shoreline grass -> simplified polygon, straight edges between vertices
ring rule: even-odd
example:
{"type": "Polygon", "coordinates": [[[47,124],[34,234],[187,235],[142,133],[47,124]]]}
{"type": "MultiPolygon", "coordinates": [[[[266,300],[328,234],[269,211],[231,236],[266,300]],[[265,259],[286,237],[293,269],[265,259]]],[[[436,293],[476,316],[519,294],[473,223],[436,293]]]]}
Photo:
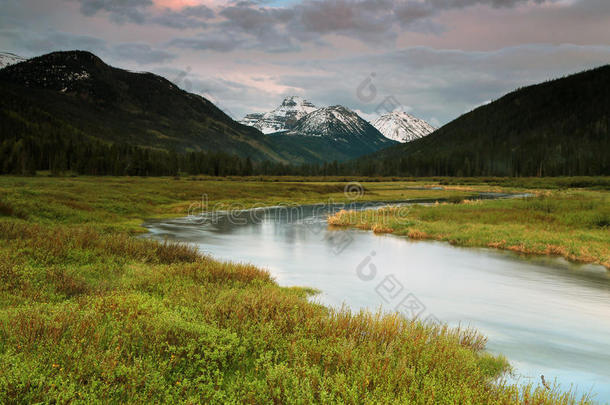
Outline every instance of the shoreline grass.
{"type": "MultiPolygon", "coordinates": [[[[589,397],[577,398],[556,388],[517,385],[498,380],[509,367],[505,358],[484,352],[486,339],[475,331],[453,329],[406,320],[394,314],[353,313],[346,309],[334,310],[307,301],[308,288],[280,288],[265,271],[250,265],[220,262],[201,255],[189,245],[157,242],[135,237],[145,217],[174,216],[205,191],[213,202],[238,202],[246,206],[256,200],[269,205],[278,200],[301,203],[343,198],[343,184],[245,183],[241,181],[201,181],[197,187],[187,180],[92,178],[58,179],[0,178],[0,403],[60,402],[281,403],[421,403],[560,404],[590,403],[589,397]]],[[[400,199],[444,195],[463,196],[478,190],[458,187],[454,190],[407,190],[411,183],[380,183],[363,185],[375,199],[400,199]]]]}
{"type": "Polygon", "coordinates": [[[351,226],[379,233],[391,233],[417,240],[438,240],[465,247],[485,247],[512,251],[530,255],[548,255],[559,256],[574,262],[599,264],[610,270],[610,197],[608,192],[587,190],[571,191],[554,191],[539,192],[533,197],[518,199],[486,200],[464,200],[457,203],[445,203],[430,205],[416,205],[407,210],[389,207],[374,211],[341,211],[329,217],[328,221],[331,226],[351,226]]]}

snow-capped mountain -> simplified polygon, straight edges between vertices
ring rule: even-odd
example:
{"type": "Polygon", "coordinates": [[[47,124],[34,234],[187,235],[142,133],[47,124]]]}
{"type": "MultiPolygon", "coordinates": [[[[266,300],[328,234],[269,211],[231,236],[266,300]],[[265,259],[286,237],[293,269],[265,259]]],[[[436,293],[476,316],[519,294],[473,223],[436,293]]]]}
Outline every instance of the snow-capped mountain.
{"type": "Polygon", "coordinates": [[[409,142],[426,136],[433,132],[436,129],[425,121],[415,117],[405,112],[397,111],[396,111],[383,115],[373,122],[373,126],[387,138],[403,143],[409,142]]]}
{"type": "Polygon", "coordinates": [[[16,64],[25,61],[26,59],[14,54],[10,53],[8,53],[0,52],[0,69],[2,69],[8,66],[16,64]]]}
{"type": "Polygon", "coordinates": [[[292,96],[284,99],[281,105],[272,111],[263,114],[259,113],[251,114],[246,115],[240,122],[243,124],[255,127],[265,134],[280,132],[289,130],[294,127],[297,121],[317,109],[312,103],[298,96],[292,96]]]}
{"type": "Polygon", "coordinates": [[[330,140],[349,143],[360,142],[365,144],[374,149],[388,145],[389,146],[392,142],[386,138],[376,129],[369,123],[353,111],[343,106],[338,105],[318,109],[302,118],[298,121],[292,130],[285,133],[288,135],[298,135],[312,137],[323,137],[330,140]]]}
{"type": "Polygon", "coordinates": [[[256,124],[260,122],[263,117],[264,113],[250,113],[252,114],[248,114],[240,121],[239,122],[245,125],[256,127],[256,124]]]}
{"type": "Polygon", "coordinates": [[[240,123],[255,127],[271,137],[278,143],[295,142],[316,154],[324,154],[338,160],[360,156],[392,145],[396,142],[387,138],[372,125],[350,109],[339,105],[317,108],[311,103],[298,96],[293,96],[285,99],[279,107],[270,112],[262,114],[247,114],[240,123]]]}

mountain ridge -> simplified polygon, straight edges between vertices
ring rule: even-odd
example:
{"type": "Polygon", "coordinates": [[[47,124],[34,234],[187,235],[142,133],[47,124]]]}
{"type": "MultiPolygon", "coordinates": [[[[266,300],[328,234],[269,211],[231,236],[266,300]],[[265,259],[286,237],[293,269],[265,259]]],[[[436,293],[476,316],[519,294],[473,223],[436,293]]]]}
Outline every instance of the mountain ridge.
{"type": "Polygon", "coordinates": [[[60,132],[59,127],[76,129],[85,138],[97,139],[103,142],[127,144],[181,153],[201,151],[219,151],[259,161],[266,160],[283,163],[321,163],[326,161],[351,159],[374,150],[344,150],[326,140],[313,141],[299,137],[269,137],[255,128],[236,122],[208,100],[196,94],[188,93],[163,77],[148,73],[138,73],[110,66],[94,54],[83,51],[63,51],[40,56],[0,70],[0,89],[4,96],[0,101],[2,116],[11,132],[3,134],[1,141],[8,136],[44,137],[48,135],[36,129],[49,124],[45,116],[53,117],[54,128],[45,131],[60,132]]]}
{"type": "Polygon", "coordinates": [[[373,171],[395,175],[422,176],[547,176],[610,175],[610,64],[593,69],[515,90],[490,103],[479,107],[457,118],[424,138],[389,148],[358,160],[353,164],[364,167],[376,166],[376,162],[387,162],[387,167],[376,167],[373,171]]]}

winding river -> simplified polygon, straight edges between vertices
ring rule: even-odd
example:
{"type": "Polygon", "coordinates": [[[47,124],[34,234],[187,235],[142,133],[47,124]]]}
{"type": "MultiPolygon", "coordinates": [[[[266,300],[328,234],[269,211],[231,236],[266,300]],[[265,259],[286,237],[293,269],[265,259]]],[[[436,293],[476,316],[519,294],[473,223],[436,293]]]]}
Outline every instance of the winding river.
{"type": "MultiPolygon", "coordinates": [[[[474,327],[487,336],[489,352],[504,354],[515,368],[515,377],[519,382],[539,384],[541,374],[550,382],[557,381],[563,390],[571,389],[579,393],[594,392],[593,400],[610,404],[610,272],[601,266],[572,264],[561,259],[548,257],[525,257],[512,253],[489,249],[461,248],[440,242],[411,240],[393,235],[376,235],[371,232],[350,229],[332,230],[326,224],[327,214],[343,206],[276,207],[235,212],[223,212],[194,217],[145,223],[153,238],[168,239],[196,244],[202,252],[222,260],[252,263],[270,271],[280,285],[313,287],[321,292],[313,300],[335,307],[345,304],[353,309],[394,310],[432,322],[444,322],[454,326],[474,327]]],[[[385,203],[351,205],[352,209],[370,209],[385,203]]]]}

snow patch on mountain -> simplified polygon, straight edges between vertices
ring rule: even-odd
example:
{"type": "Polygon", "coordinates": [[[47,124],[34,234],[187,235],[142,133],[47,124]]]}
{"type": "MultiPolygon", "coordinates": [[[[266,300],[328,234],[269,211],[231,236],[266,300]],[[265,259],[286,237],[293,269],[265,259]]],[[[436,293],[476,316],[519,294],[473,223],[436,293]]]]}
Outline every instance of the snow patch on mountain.
{"type": "Polygon", "coordinates": [[[272,111],[265,113],[248,114],[240,122],[246,125],[252,126],[260,130],[266,134],[287,131],[294,127],[297,121],[318,108],[315,105],[299,96],[292,96],[284,99],[281,105],[272,111]]]}
{"type": "Polygon", "coordinates": [[[435,128],[423,120],[415,117],[405,112],[399,111],[395,111],[383,115],[373,122],[373,126],[387,138],[403,143],[410,142],[414,140],[422,138],[433,132],[435,128]]]}
{"type": "Polygon", "coordinates": [[[26,59],[17,55],[10,53],[8,53],[0,52],[0,69],[25,61],[26,59]]]}
{"type": "Polygon", "coordinates": [[[366,131],[367,122],[362,119],[354,112],[342,106],[332,106],[318,109],[308,115],[296,125],[295,131],[302,135],[313,136],[326,136],[333,137],[339,128],[343,132],[351,132],[356,135],[366,131]]]}
{"type": "Polygon", "coordinates": [[[245,125],[252,126],[256,126],[256,125],[263,117],[264,113],[251,113],[253,114],[248,114],[239,122],[245,125]]]}
{"type": "Polygon", "coordinates": [[[292,130],[282,133],[293,136],[317,137],[324,138],[347,145],[354,146],[359,145],[365,150],[377,150],[392,143],[368,122],[362,118],[355,112],[343,106],[337,105],[315,110],[298,121],[292,130]]]}

